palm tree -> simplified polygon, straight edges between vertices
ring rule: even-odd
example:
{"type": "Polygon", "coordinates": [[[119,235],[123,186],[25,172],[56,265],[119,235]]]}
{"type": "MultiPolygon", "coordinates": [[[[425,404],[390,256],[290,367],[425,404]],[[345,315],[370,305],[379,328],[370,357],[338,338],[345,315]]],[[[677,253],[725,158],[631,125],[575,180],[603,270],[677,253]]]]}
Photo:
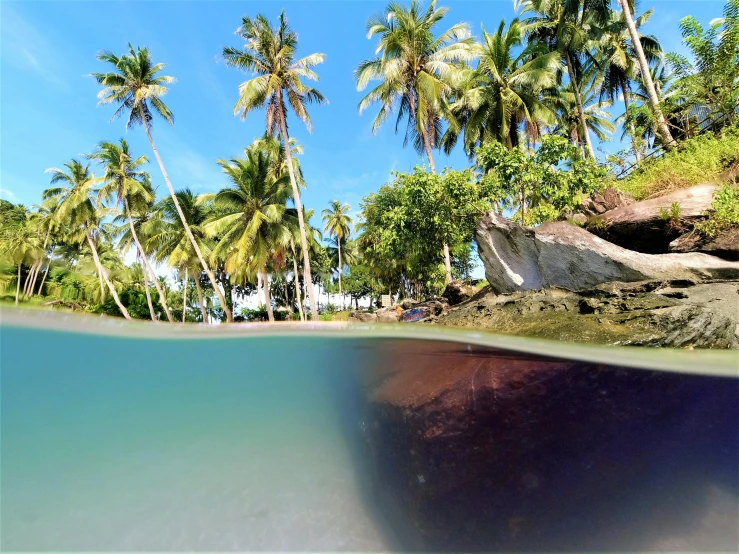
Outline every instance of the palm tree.
{"type": "MultiPolygon", "coordinates": [[[[504,20],[494,34],[489,34],[483,29],[482,44],[475,44],[475,54],[479,61],[475,70],[467,70],[460,93],[453,106],[453,111],[463,121],[465,149],[470,156],[475,147],[488,140],[496,140],[511,148],[517,145],[519,124],[525,122],[528,128],[533,129],[554,124],[554,111],[541,99],[541,91],[555,86],[558,74],[561,57],[558,52],[542,52],[540,43],[530,42],[519,53],[514,50],[522,45],[522,28],[518,20],[513,20],[506,31],[504,20]]],[[[456,141],[458,134],[447,132],[445,148],[449,151],[456,141]]]]}
{"type": "MultiPolygon", "coordinates": [[[[210,259],[215,242],[207,237],[204,226],[209,217],[209,208],[194,195],[190,189],[175,192],[178,209],[171,197],[166,197],[156,203],[151,218],[142,225],[142,230],[147,237],[146,248],[153,251],[154,259],[159,263],[165,263],[181,272],[193,272],[205,323],[207,317],[199,281],[199,260],[192,243],[184,232],[184,225],[189,229],[201,254],[210,259]],[[181,212],[185,221],[179,217],[181,212]]],[[[218,301],[225,306],[225,298],[218,301]]]]}
{"type": "Polygon", "coordinates": [[[108,200],[115,196],[117,204],[123,201],[125,215],[129,225],[130,234],[136,246],[140,258],[143,264],[142,270],[144,286],[153,322],[156,320],[148,286],[149,277],[152,276],[163,308],[169,321],[174,322],[166,301],[164,293],[149,262],[148,257],[140,241],[135,227],[132,206],[138,211],[145,209],[150,205],[154,198],[154,194],[147,173],[140,169],[143,164],[147,163],[147,158],[143,156],[133,159],[126,141],[122,138],[118,144],[104,141],[99,143],[97,151],[92,157],[104,164],[104,184],[99,193],[101,198],[108,200]]]}
{"type": "Polygon", "coordinates": [[[560,52],[566,66],[575,102],[576,113],[580,119],[580,128],[584,130],[583,138],[590,156],[595,159],[595,153],[585,119],[584,106],[581,91],[578,85],[581,81],[580,75],[581,55],[586,49],[589,40],[593,40],[597,34],[596,19],[597,12],[581,9],[578,0],[515,0],[515,8],[520,10],[522,14],[530,13],[533,15],[522,22],[524,33],[530,40],[540,42],[550,50],[560,52]]]}
{"type": "MultiPolygon", "coordinates": [[[[260,15],[253,19],[244,17],[236,35],[245,40],[244,49],[224,47],[222,55],[229,66],[254,73],[256,76],[242,83],[239,88],[239,98],[233,111],[244,119],[248,112],[266,106],[266,129],[268,133],[279,132],[283,141],[285,159],[299,221],[300,238],[303,251],[304,281],[310,282],[311,270],[308,252],[307,236],[299,190],[293,164],[287,125],[287,104],[291,107],[300,120],[311,130],[311,121],[306,108],[307,103],[321,103],[326,100],[317,89],[304,85],[301,78],[318,81],[318,75],[311,69],[324,61],[324,54],[317,53],[295,60],[297,45],[297,35],[289,26],[283,10],[279,18],[277,27],[273,29],[267,17],[260,15]]],[[[314,291],[310,287],[308,293],[314,320],[318,320],[318,311],[314,291]]]]}
{"type": "Polygon", "coordinates": [[[646,89],[649,99],[649,105],[657,121],[657,128],[663,143],[667,148],[672,148],[674,141],[665,117],[662,111],[654,82],[651,77],[649,61],[641,42],[637,25],[632,15],[632,11],[634,6],[634,0],[617,0],[618,5],[621,7],[624,20],[630,36],[633,50],[636,54],[640,69],[640,75],[646,89]]]}
{"type": "Polygon", "coordinates": [[[134,49],[129,43],[129,53],[119,57],[109,52],[105,51],[98,55],[98,60],[111,64],[114,68],[111,72],[91,74],[103,88],[98,95],[101,104],[116,103],[118,107],[112,118],[128,113],[127,128],[142,123],[170,194],[173,205],[183,225],[183,230],[190,242],[200,264],[210,280],[222,306],[229,322],[233,321],[233,317],[217,284],[213,273],[209,268],[190,229],[187,225],[173,188],[151,134],[150,125],[155,112],[172,126],[174,122],[174,116],[161,98],[167,91],[166,85],[176,81],[172,76],[157,75],[166,65],[162,63],[153,64],[147,47],[134,49]]]}
{"type": "Polygon", "coordinates": [[[221,160],[217,162],[233,184],[213,195],[204,195],[203,201],[212,198],[218,215],[204,226],[208,235],[219,239],[212,256],[224,259],[226,271],[238,277],[248,277],[256,274],[263,285],[269,321],[274,321],[270,295],[267,267],[276,250],[286,248],[291,238],[290,230],[285,221],[286,203],[290,195],[289,177],[285,175],[277,178],[270,174],[271,158],[257,146],[247,149],[245,159],[235,158],[229,161],[221,160]]]}
{"type": "MultiPolygon", "coordinates": [[[[632,90],[631,83],[636,80],[639,73],[637,55],[630,42],[630,36],[622,13],[610,11],[608,20],[604,23],[601,35],[597,43],[597,65],[605,72],[601,87],[600,96],[614,102],[619,95],[622,99],[625,107],[624,113],[628,112],[632,99],[632,90]]],[[[659,60],[662,52],[659,42],[655,37],[640,35],[640,43],[651,64],[659,60]]],[[[627,124],[628,132],[631,138],[633,151],[637,161],[641,161],[644,155],[639,144],[641,140],[637,135],[633,121],[627,124]]],[[[653,12],[649,10],[637,18],[635,22],[638,29],[647,22],[653,12]]]]}
{"type": "MultiPolygon", "coordinates": [[[[6,254],[17,267],[15,302],[16,306],[19,302],[23,265],[34,267],[38,259],[43,259],[43,251],[36,222],[24,213],[22,218],[18,218],[9,225],[4,225],[0,231],[0,253],[6,254]]],[[[26,279],[28,283],[32,273],[30,268],[26,279]]]]}
{"type": "MultiPolygon", "coordinates": [[[[380,80],[379,84],[362,99],[359,105],[360,113],[376,102],[382,104],[373,124],[373,134],[397,106],[396,133],[402,118],[408,114],[404,146],[411,137],[418,152],[426,151],[431,171],[436,173],[432,150],[437,147],[441,136],[441,123],[443,118],[454,130],[457,124],[448,103],[457,83],[462,64],[469,62],[474,58],[473,39],[467,23],[457,23],[438,36],[434,36],[434,28],[448,12],[448,8],[436,8],[436,0],[431,0],[425,12],[417,0],[412,0],[409,8],[394,2],[390,3],[382,14],[373,17],[367,22],[368,39],[380,35],[376,58],[362,62],[354,71],[358,90],[364,90],[371,80],[380,80]]],[[[448,245],[445,241],[443,248],[448,281],[451,281],[451,262],[448,245]]]]}
{"type": "Polygon", "coordinates": [[[120,300],[116,290],[109,277],[109,272],[101,263],[95,241],[95,235],[99,233],[100,221],[100,214],[98,213],[97,194],[94,188],[98,181],[90,171],[89,164],[85,165],[74,159],[65,164],[66,170],[51,168],[46,171],[52,175],[50,183],[53,185],[59,183],[67,186],[50,188],[44,191],[42,197],[46,199],[54,198],[58,205],[55,216],[57,224],[62,225],[68,228],[71,240],[78,243],[87,242],[96,267],[103,292],[102,281],[106,284],[116,304],[126,319],[131,319],[130,315],[120,300]]]}
{"type": "Polygon", "coordinates": [[[342,276],[343,268],[341,246],[342,242],[348,239],[350,235],[350,226],[353,225],[353,220],[348,214],[351,208],[347,203],[342,205],[339,201],[333,200],[328,208],[323,210],[322,214],[324,225],[324,229],[330,236],[335,238],[338,251],[338,269],[339,293],[342,299],[342,311],[344,308],[344,304],[342,286],[342,276]]]}

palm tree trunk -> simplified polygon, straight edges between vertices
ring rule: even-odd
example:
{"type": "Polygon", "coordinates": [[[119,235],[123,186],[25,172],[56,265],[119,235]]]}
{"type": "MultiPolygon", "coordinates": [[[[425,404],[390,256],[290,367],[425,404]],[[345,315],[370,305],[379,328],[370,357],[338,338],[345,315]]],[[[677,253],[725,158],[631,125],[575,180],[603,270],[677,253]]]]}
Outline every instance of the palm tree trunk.
{"type": "MultiPolygon", "coordinates": [[[[435,164],[433,158],[430,140],[426,126],[422,124],[421,132],[426,152],[429,162],[429,166],[432,173],[436,174],[435,164]]],[[[451,264],[448,243],[445,241],[443,245],[443,252],[446,276],[446,282],[448,283],[452,281],[451,264]]],[[[412,94],[410,97],[410,104],[412,117],[416,119],[415,99],[412,94]]]]}
{"type": "Polygon", "coordinates": [[[115,288],[108,278],[104,268],[101,263],[93,240],[89,232],[86,229],[85,233],[96,267],[101,278],[107,285],[111,293],[116,304],[124,317],[125,318],[130,320],[131,316],[121,302],[115,288]]]}
{"type": "MultiPolygon", "coordinates": [[[[638,139],[636,134],[636,130],[633,121],[629,121],[629,132],[632,142],[632,148],[637,162],[640,162],[643,158],[643,154],[640,147],[637,144],[638,139]]],[[[628,110],[631,102],[630,99],[630,92],[628,86],[624,83],[622,86],[622,91],[625,107],[625,112],[627,118],[628,116],[628,110]]]]}
{"type": "Polygon", "coordinates": [[[280,128],[283,141],[285,148],[286,163],[292,187],[293,197],[298,215],[298,220],[301,239],[301,244],[303,255],[303,265],[304,279],[307,289],[313,321],[318,321],[319,315],[315,297],[315,291],[312,285],[311,272],[307,238],[300,194],[294,172],[292,162],[292,157],[290,149],[289,138],[285,118],[285,113],[281,90],[278,94],[278,115],[280,128]]]}
{"type": "Polygon", "coordinates": [[[151,145],[154,154],[164,178],[166,184],[185,231],[191,243],[200,263],[207,275],[212,285],[226,315],[228,322],[233,322],[233,315],[226,302],[224,296],[218,287],[214,274],[209,268],[204,259],[201,251],[184,216],[174,190],[159,154],[150,131],[148,122],[142,106],[140,104],[139,108],[145,131],[151,145]]]}
{"type": "Polygon", "coordinates": [[[521,222],[525,227],[525,192],[524,187],[525,186],[521,185],[520,192],[521,217],[521,222]]]}
{"type": "Polygon", "coordinates": [[[50,260],[47,264],[44,275],[38,289],[36,294],[40,295],[42,290],[50,268],[50,262],[51,264],[50,260]]]}
{"type": "Polygon", "coordinates": [[[591,158],[595,159],[595,153],[592,144],[584,112],[583,102],[577,82],[573,64],[571,58],[570,53],[566,51],[565,56],[571,85],[573,89],[578,110],[578,114],[588,152],[591,158]]]}
{"type": "Polygon", "coordinates": [[[637,55],[641,74],[649,99],[650,106],[657,120],[659,134],[665,147],[671,149],[674,145],[674,141],[661,108],[655,85],[651,75],[649,65],[644,52],[636,26],[632,16],[628,0],[616,0],[621,7],[630,36],[633,48],[637,55]]]}
{"type": "Polygon", "coordinates": [[[344,298],[342,288],[342,267],[343,269],[342,260],[340,240],[337,240],[338,252],[339,264],[338,273],[339,287],[339,291],[341,299],[341,310],[343,311],[345,307],[344,304],[344,298]]]}
{"type": "Polygon", "coordinates": [[[153,305],[151,296],[149,288],[147,271],[145,266],[142,266],[142,272],[143,276],[145,293],[150,314],[152,322],[157,323],[159,322],[156,315],[153,305]]]}
{"type": "Polygon", "coordinates": [[[301,321],[305,321],[305,316],[303,311],[302,300],[300,292],[299,278],[297,258],[293,239],[291,237],[290,241],[290,245],[292,252],[293,263],[294,269],[294,280],[296,295],[296,300],[298,307],[300,318],[301,321]]]}
{"type": "Polygon", "coordinates": [[[201,286],[199,282],[199,276],[196,276],[194,279],[198,296],[199,303],[201,310],[202,317],[205,324],[209,323],[208,318],[207,311],[205,305],[201,286]]]}
{"type": "Polygon", "coordinates": [[[21,279],[21,277],[22,263],[18,263],[18,267],[17,284],[15,298],[15,305],[17,305],[19,301],[21,279]]]}
{"type": "MultiPolygon", "coordinates": [[[[146,254],[140,242],[134,225],[127,198],[124,195],[124,205],[131,233],[136,245],[143,263],[143,271],[145,279],[145,287],[147,282],[146,275],[147,271],[149,272],[159,295],[160,302],[170,323],[174,323],[174,320],[167,305],[165,296],[153,270],[150,265],[146,254]]],[[[147,290],[147,296],[149,293],[147,290]]]]}
{"type": "Polygon", "coordinates": [[[183,302],[182,319],[182,323],[186,323],[187,299],[187,288],[189,279],[188,274],[188,268],[186,268],[185,271],[183,291],[183,302]]]}
{"type": "Polygon", "coordinates": [[[264,295],[268,316],[269,322],[274,322],[274,316],[272,307],[271,302],[271,297],[269,289],[269,283],[268,274],[264,268],[261,273],[262,277],[262,282],[264,289],[264,295]]]}
{"type": "MultiPolygon", "coordinates": [[[[30,289],[30,296],[33,296],[36,282],[38,275],[43,264],[43,257],[42,260],[39,260],[39,267],[34,276],[30,289]]],[[[50,236],[50,227],[49,227],[46,234],[45,239],[42,249],[45,255],[46,249],[50,236]]]]}
{"type": "Polygon", "coordinates": [[[29,288],[31,284],[32,277],[37,268],[38,261],[34,261],[34,262],[27,273],[23,288],[23,297],[29,297],[29,288]]]}

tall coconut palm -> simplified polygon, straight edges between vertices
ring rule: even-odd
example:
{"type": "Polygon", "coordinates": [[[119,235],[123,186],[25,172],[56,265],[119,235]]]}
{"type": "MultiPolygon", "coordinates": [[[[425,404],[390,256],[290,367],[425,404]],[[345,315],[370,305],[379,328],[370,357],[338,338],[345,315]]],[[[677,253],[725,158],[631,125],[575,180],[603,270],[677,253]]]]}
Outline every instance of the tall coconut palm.
{"type": "Polygon", "coordinates": [[[337,270],[339,285],[339,293],[342,299],[342,311],[344,308],[344,304],[342,286],[342,276],[343,268],[341,246],[342,242],[348,239],[350,235],[350,229],[353,224],[353,220],[347,213],[351,210],[350,205],[346,203],[342,205],[339,201],[333,200],[328,208],[323,210],[322,214],[324,225],[324,229],[331,237],[335,238],[338,251],[338,266],[337,270]]]}
{"type": "MultiPolygon", "coordinates": [[[[632,99],[632,82],[638,78],[639,70],[636,54],[630,41],[630,36],[622,13],[611,10],[608,20],[604,22],[597,44],[596,58],[598,65],[604,72],[600,95],[602,99],[606,98],[613,102],[620,96],[624,103],[625,109],[624,113],[628,112],[632,99]]],[[[655,37],[640,35],[640,43],[647,57],[652,64],[660,59],[662,51],[659,42],[655,37]]],[[[643,158],[643,152],[639,144],[641,140],[637,135],[635,125],[631,121],[626,127],[631,138],[633,152],[638,162],[643,158]]],[[[645,24],[653,12],[649,10],[634,20],[638,28],[645,24]]]]}
{"type": "Polygon", "coordinates": [[[35,221],[24,216],[8,225],[3,225],[0,231],[0,253],[7,255],[12,262],[17,265],[15,304],[18,304],[20,295],[23,265],[30,266],[26,282],[31,276],[31,268],[35,267],[36,261],[43,258],[43,251],[38,227],[35,221]]]}
{"type": "MultiPolygon", "coordinates": [[[[243,120],[249,112],[266,106],[266,129],[271,135],[278,131],[283,141],[285,159],[299,221],[300,238],[303,252],[303,264],[304,278],[307,283],[311,281],[311,273],[306,230],[297,179],[294,169],[287,123],[287,110],[288,104],[310,132],[313,127],[305,104],[326,102],[324,96],[316,89],[305,85],[300,79],[320,80],[312,68],[324,61],[324,53],[315,53],[296,60],[297,35],[289,26],[283,10],[279,17],[277,26],[273,28],[265,15],[259,15],[255,18],[244,17],[235,34],[246,42],[243,49],[228,47],[223,48],[223,57],[228,65],[257,75],[239,85],[239,98],[234,109],[234,114],[240,114],[243,120]]],[[[309,286],[309,297],[313,319],[318,320],[318,310],[314,292],[309,286]]]]}
{"type": "MultiPolygon", "coordinates": [[[[208,207],[195,196],[190,189],[175,192],[177,206],[171,197],[166,197],[156,203],[151,218],[142,225],[142,230],[146,236],[145,248],[152,251],[156,262],[165,263],[181,272],[193,273],[196,287],[200,288],[199,277],[201,266],[192,243],[182,227],[187,226],[198,247],[198,251],[204,256],[211,258],[214,241],[207,237],[204,226],[209,216],[208,207]]],[[[205,307],[201,298],[201,311],[205,313],[205,307]]],[[[225,306],[225,298],[218,301],[225,306]]]]}
{"type": "Polygon", "coordinates": [[[586,121],[581,91],[578,85],[581,81],[580,74],[581,58],[589,41],[595,38],[597,28],[594,23],[598,21],[599,12],[581,9],[579,0],[515,0],[515,7],[523,14],[532,14],[522,22],[524,33],[528,39],[542,43],[549,49],[560,53],[566,66],[578,116],[580,120],[580,128],[584,130],[584,139],[589,157],[595,158],[595,153],[586,121]]]}
{"type": "Polygon", "coordinates": [[[164,293],[149,262],[147,254],[140,241],[135,227],[132,207],[137,211],[150,205],[154,198],[154,192],[149,181],[149,175],[140,168],[148,161],[144,155],[134,159],[131,155],[128,144],[124,139],[120,139],[119,143],[101,142],[92,157],[102,163],[104,167],[104,183],[99,193],[101,198],[108,200],[114,197],[117,203],[123,202],[125,215],[128,223],[130,232],[143,265],[142,269],[144,286],[153,322],[157,321],[154,315],[154,311],[148,287],[149,278],[152,277],[158,293],[161,304],[169,321],[174,322],[173,318],[167,305],[164,293]]]}
{"type": "MultiPolygon", "coordinates": [[[[30,213],[29,218],[35,221],[40,234],[44,236],[42,248],[44,255],[40,257],[34,265],[29,285],[27,291],[27,296],[33,296],[40,271],[46,262],[46,268],[42,280],[42,284],[50,268],[50,260],[46,254],[52,234],[55,230],[54,215],[58,205],[53,199],[49,199],[36,206],[36,211],[30,213]]],[[[39,286],[37,294],[40,294],[42,285],[39,286]]]]}
{"type": "Polygon", "coordinates": [[[127,113],[127,128],[139,124],[143,126],[169,191],[172,203],[183,225],[184,232],[189,240],[201,266],[208,276],[219,299],[229,322],[233,320],[233,315],[226,304],[225,299],[216,282],[215,276],[208,266],[191,231],[187,225],[173,188],[151,133],[150,125],[155,112],[171,125],[175,122],[173,114],[161,98],[167,91],[167,85],[176,81],[172,76],[158,75],[166,65],[162,63],[153,64],[147,47],[134,49],[129,43],[129,53],[118,56],[106,51],[99,54],[97,59],[113,66],[112,72],[104,73],[95,73],[91,74],[103,88],[98,95],[100,105],[114,103],[119,105],[112,118],[127,113]]]}
{"type": "Polygon", "coordinates": [[[107,286],[116,304],[126,319],[132,319],[126,308],[121,302],[116,290],[109,277],[109,270],[102,265],[99,257],[95,239],[100,227],[100,217],[97,204],[97,192],[93,187],[99,182],[90,171],[89,165],[84,165],[79,161],[74,159],[64,164],[67,171],[57,168],[51,168],[46,171],[51,174],[51,184],[61,184],[66,186],[47,188],[42,195],[44,199],[54,198],[58,205],[55,217],[57,224],[65,226],[69,233],[69,239],[79,243],[86,242],[92,255],[99,277],[107,286]]]}
{"type": "Polygon", "coordinates": [[[641,42],[637,24],[632,15],[634,4],[634,0],[617,0],[618,5],[621,7],[624,21],[631,39],[632,47],[637,56],[640,69],[640,75],[643,82],[649,98],[649,104],[657,122],[657,128],[663,144],[668,148],[674,147],[674,141],[662,109],[655,85],[651,77],[649,61],[641,42]]]}
{"type": "Polygon", "coordinates": [[[270,295],[267,267],[276,250],[288,248],[291,237],[290,229],[285,221],[286,202],[290,195],[289,176],[275,177],[269,172],[272,161],[267,153],[256,147],[247,149],[245,158],[234,158],[229,161],[221,160],[217,162],[233,184],[212,196],[218,216],[204,226],[210,236],[220,238],[213,252],[214,256],[225,260],[225,270],[238,277],[247,277],[257,274],[263,285],[269,320],[274,321],[270,295]]]}
{"type": "MultiPolygon", "coordinates": [[[[495,140],[512,148],[518,144],[518,127],[522,122],[532,129],[555,124],[554,111],[542,100],[541,91],[556,86],[561,57],[558,52],[543,51],[540,44],[532,41],[519,51],[523,38],[522,27],[518,20],[513,20],[506,30],[504,20],[493,34],[488,34],[483,27],[481,44],[476,44],[474,48],[479,63],[474,70],[467,70],[452,110],[463,123],[465,149],[470,156],[475,147],[488,140],[495,140]]],[[[457,139],[457,133],[448,132],[445,136],[445,148],[449,151],[457,139]]]]}
{"type": "MultiPolygon", "coordinates": [[[[439,146],[443,119],[455,130],[457,124],[448,102],[459,79],[461,65],[474,59],[473,40],[468,24],[459,22],[435,37],[435,28],[448,12],[448,8],[437,8],[435,0],[431,0],[425,11],[417,0],[412,0],[409,8],[392,1],[382,14],[370,18],[367,24],[367,39],[379,34],[376,58],[362,62],[355,70],[357,89],[364,90],[371,80],[381,81],[359,103],[360,113],[376,102],[381,105],[373,124],[373,134],[397,106],[396,132],[403,118],[408,116],[404,145],[412,138],[417,151],[426,153],[431,171],[436,172],[432,151],[439,146]]],[[[447,280],[451,280],[451,261],[447,242],[443,246],[447,280]]]]}

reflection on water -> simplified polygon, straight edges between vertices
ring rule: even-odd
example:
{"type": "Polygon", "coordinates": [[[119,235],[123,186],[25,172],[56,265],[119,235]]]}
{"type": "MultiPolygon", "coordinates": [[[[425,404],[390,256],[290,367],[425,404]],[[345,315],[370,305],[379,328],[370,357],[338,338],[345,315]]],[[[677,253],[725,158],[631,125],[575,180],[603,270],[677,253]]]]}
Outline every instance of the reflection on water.
{"type": "Polygon", "coordinates": [[[738,551],[739,379],[639,370],[550,359],[449,342],[297,336],[195,340],[119,338],[4,326],[0,337],[2,550],[105,551],[137,550],[280,551],[738,551]]]}

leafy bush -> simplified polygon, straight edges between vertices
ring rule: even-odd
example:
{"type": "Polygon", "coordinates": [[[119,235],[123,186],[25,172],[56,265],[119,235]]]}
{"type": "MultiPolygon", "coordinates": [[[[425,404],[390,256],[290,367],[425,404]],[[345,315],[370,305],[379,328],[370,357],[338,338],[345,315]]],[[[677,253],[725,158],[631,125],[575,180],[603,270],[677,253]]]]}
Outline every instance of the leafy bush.
{"type": "Polygon", "coordinates": [[[709,237],[714,237],[727,227],[739,224],[739,186],[728,184],[715,192],[713,199],[711,210],[707,215],[708,219],[695,225],[695,228],[700,232],[709,237]]]}
{"type": "Polygon", "coordinates": [[[658,159],[645,160],[640,167],[627,177],[613,185],[640,200],[661,195],[677,189],[708,182],[717,182],[719,175],[727,169],[739,166],[739,128],[733,127],[724,131],[719,137],[709,133],[684,141],[679,148],[666,153],[658,159]]]}
{"type": "Polygon", "coordinates": [[[333,314],[337,312],[338,311],[338,307],[334,304],[330,303],[327,303],[324,309],[324,312],[328,314],[333,314]]]}
{"type": "Polygon", "coordinates": [[[680,206],[678,202],[673,202],[671,205],[669,210],[664,207],[660,207],[658,214],[659,219],[663,221],[670,222],[676,222],[680,219],[680,215],[681,211],[680,206]]]}
{"type": "MultiPolygon", "coordinates": [[[[243,317],[245,321],[253,322],[256,321],[268,321],[268,314],[266,306],[260,306],[258,309],[242,308],[238,314],[243,317]]],[[[290,312],[278,311],[273,311],[275,321],[286,321],[290,315],[290,312]]]]}

